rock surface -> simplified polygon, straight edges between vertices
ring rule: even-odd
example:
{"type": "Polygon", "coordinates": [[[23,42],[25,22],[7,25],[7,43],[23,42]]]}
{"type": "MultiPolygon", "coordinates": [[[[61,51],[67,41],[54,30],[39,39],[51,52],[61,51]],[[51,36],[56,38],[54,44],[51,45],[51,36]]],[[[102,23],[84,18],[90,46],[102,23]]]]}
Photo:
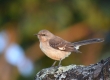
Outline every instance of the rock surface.
{"type": "Polygon", "coordinates": [[[80,65],[73,65],[73,64],[68,66],[64,66],[58,67],[57,66],[44,69],[43,69],[37,73],[34,80],[110,80],[110,57],[105,60],[102,60],[99,62],[95,64],[92,64],[88,66],[80,65]]]}

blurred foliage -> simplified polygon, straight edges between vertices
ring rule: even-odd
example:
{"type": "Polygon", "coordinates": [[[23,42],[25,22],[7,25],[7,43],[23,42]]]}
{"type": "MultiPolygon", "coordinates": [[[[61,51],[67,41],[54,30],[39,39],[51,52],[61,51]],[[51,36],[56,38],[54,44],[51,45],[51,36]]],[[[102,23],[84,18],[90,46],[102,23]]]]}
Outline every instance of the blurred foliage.
{"type": "Polygon", "coordinates": [[[23,38],[21,39],[24,39],[22,43],[27,42],[26,44],[28,44],[28,39],[32,40],[33,42],[32,34],[36,33],[37,32],[42,29],[46,29],[45,28],[53,31],[57,30],[62,29],[74,23],[81,21],[83,21],[89,24],[94,28],[97,28],[108,29],[108,28],[110,24],[110,16],[108,15],[106,15],[110,13],[110,11],[108,10],[110,6],[109,5],[105,5],[109,3],[109,1],[97,0],[86,0],[82,1],[78,0],[59,0],[61,1],[55,0],[9,0],[1,0],[0,5],[0,25],[2,26],[8,22],[17,23],[23,38]]]}
{"type": "MultiPolygon", "coordinates": [[[[3,30],[9,28],[14,28],[14,30],[18,33],[17,36],[17,41],[24,49],[25,50],[30,46],[36,42],[36,37],[32,36],[40,30],[43,29],[47,29],[52,31],[53,32],[61,31],[61,30],[65,29],[70,26],[77,23],[83,22],[89,25],[89,27],[95,31],[101,31],[105,32],[109,31],[110,21],[110,4],[109,6],[110,2],[109,0],[0,0],[0,30],[3,30]],[[10,24],[14,24],[13,27],[10,27],[9,23],[10,24]]],[[[17,80],[31,80],[33,76],[32,76],[29,78],[19,77],[19,79],[17,80]]],[[[40,65],[38,60],[38,63],[36,63],[36,65],[39,64],[40,65]]],[[[42,68],[39,68],[37,71],[42,68]]],[[[51,59],[47,60],[48,61],[51,59]]],[[[80,61],[75,61],[78,62],[80,61]]],[[[42,63],[44,62],[39,62],[42,63]]],[[[44,59],[43,61],[45,61],[44,59]]],[[[35,75],[34,73],[33,75],[35,75]]]]}

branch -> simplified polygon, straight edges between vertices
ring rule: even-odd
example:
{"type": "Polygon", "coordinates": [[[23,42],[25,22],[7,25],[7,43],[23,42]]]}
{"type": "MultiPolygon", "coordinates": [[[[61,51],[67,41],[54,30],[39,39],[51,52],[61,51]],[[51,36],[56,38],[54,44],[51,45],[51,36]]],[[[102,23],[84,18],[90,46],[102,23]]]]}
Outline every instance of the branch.
{"type": "Polygon", "coordinates": [[[110,80],[110,57],[104,60],[102,60],[99,62],[98,63],[87,66],[81,65],[73,65],[65,66],[57,67],[57,66],[44,69],[43,69],[37,73],[35,79],[33,80],[110,80]]]}

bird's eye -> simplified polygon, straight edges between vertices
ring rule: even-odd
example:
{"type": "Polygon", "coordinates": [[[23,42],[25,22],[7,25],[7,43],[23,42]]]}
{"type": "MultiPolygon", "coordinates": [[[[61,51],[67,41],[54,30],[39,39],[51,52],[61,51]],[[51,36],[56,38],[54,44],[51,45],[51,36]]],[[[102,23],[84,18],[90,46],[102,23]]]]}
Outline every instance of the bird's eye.
{"type": "Polygon", "coordinates": [[[44,34],[42,34],[42,36],[47,36],[44,34]]]}

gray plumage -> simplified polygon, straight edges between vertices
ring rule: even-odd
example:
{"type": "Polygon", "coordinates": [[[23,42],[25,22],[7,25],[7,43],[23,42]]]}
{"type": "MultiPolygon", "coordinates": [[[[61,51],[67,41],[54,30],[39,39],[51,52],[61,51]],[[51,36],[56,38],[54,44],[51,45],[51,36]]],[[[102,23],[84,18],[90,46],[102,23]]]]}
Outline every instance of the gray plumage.
{"type": "Polygon", "coordinates": [[[105,39],[101,39],[97,38],[85,40],[77,42],[71,43],[72,42],[68,42],[59,37],[55,36],[54,38],[49,40],[49,42],[50,46],[54,48],[62,51],[73,52],[80,52],[78,50],[80,46],[89,44],[103,42],[104,40],[105,39]]]}
{"type": "MultiPolygon", "coordinates": [[[[39,33],[34,35],[38,36],[38,38],[40,42],[40,47],[43,52],[49,57],[52,59],[57,60],[59,60],[60,61],[59,64],[60,66],[61,61],[62,60],[66,58],[64,57],[68,57],[71,53],[72,52],[82,53],[79,51],[78,50],[80,46],[89,44],[102,42],[105,40],[101,38],[97,38],[85,40],[77,42],[72,43],[65,40],[57,36],[56,36],[47,30],[42,30],[38,32],[39,33]]],[[[54,64],[55,66],[56,61],[54,64]]]]}

